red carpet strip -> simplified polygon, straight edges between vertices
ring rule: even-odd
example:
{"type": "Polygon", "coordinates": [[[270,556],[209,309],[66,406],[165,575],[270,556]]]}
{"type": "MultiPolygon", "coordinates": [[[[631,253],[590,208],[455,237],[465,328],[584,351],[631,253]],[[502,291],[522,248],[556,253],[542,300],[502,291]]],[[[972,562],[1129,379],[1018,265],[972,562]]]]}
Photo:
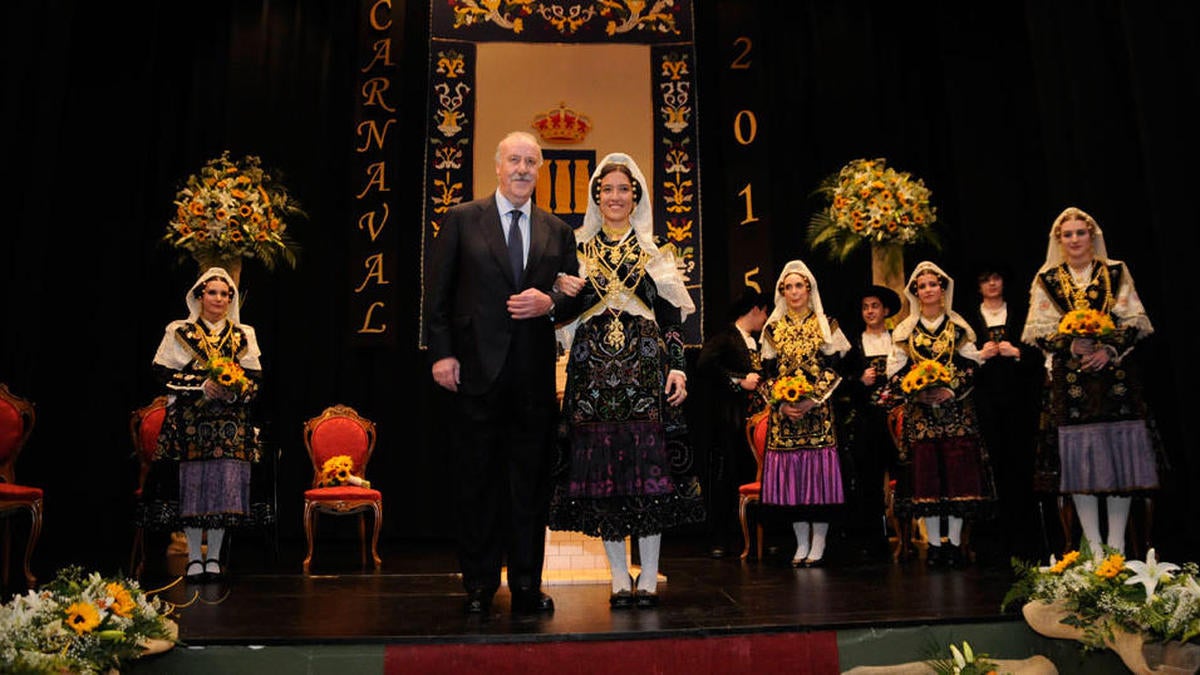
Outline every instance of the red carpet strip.
{"type": "Polygon", "coordinates": [[[836,631],[755,634],[701,638],[662,638],[614,641],[560,641],[531,643],[390,645],[385,650],[384,675],[423,673],[473,673],[534,675],[539,672],[560,675],[589,675],[595,673],[630,675],[646,673],[747,673],[755,675],[828,675],[840,673],[836,631]]]}

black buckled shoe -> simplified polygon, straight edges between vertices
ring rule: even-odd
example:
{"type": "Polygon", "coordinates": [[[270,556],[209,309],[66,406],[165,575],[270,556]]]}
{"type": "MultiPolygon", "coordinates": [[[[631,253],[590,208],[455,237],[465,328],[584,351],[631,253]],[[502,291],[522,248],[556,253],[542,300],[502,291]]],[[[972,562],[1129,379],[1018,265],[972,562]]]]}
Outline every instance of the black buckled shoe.
{"type": "Polygon", "coordinates": [[[610,595],[610,607],[613,609],[629,609],[635,607],[635,598],[634,593],[630,590],[621,590],[610,595]]]}
{"type": "Polygon", "coordinates": [[[926,567],[937,567],[943,565],[943,556],[942,547],[940,546],[929,545],[926,552],[926,567]]]}
{"type": "Polygon", "coordinates": [[[945,566],[956,569],[960,569],[965,568],[968,562],[965,553],[960,545],[946,544],[947,554],[944,562],[945,566]]]}
{"type": "Polygon", "coordinates": [[[211,558],[204,561],[204,573],[207,580],[212,581],[219,581],[224,579],[224,572],[218,559],[211,558]]]}
{"type": "Polygon", "coordinates": [[[636,607],[640,609],[649,609],[657,607],[659,600],[658,593],[644,590],[636,590],[635,602],[636,607]]]}
{"type": "Polygon", "coordinates": [[[204,563],[198,559],[189,561],[186,567],[185,576],[185,581],[192,583],[198,583],[203,582],[206,578],[204,563]]]}

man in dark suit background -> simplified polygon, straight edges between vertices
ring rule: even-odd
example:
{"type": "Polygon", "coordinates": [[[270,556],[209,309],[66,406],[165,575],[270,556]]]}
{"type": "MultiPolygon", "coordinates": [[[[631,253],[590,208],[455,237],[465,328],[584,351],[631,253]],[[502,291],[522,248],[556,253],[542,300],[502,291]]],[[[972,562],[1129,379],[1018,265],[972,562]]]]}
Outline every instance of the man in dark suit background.
{"type": "Polygon", "coordinates": [[[427,343],[435,383],[453,393],[454,413],[450,424],[455,455],[450,481],[457,489],[459,559],[468,613],[489,613],[505,561],[514,612],[553,611],[553,600],[540,589],[557,409],[555,319],[570,319],[576,300],[557,288],[577,292],[583,281],[579,278],[575,236],[571,227],[531,201],[543,155],[535,137],[525,132],[512,132],[499,142],[495,159],[498,187],[494,194],[447,210],[433,243],[427,282],[427,343]]]}
{"type": "Polygon", "coordinates": [[[697,407],[695,444],[707,453],[709,470],[708,499],[710,555],[715,558],[725,557],[729,538],[736,534],[738,491],[739,485],[756,480],[757,466],[746,440],[745,426],[750,410],[761,406],[763,400],[757,393],[760,377],[756,334],[760,332],[767,318],[771,300],[758,291],[747,287],[729,308],[727,324],[707,339],[698,356],[697,370],[701,377],[701,403],[697,407]]]}

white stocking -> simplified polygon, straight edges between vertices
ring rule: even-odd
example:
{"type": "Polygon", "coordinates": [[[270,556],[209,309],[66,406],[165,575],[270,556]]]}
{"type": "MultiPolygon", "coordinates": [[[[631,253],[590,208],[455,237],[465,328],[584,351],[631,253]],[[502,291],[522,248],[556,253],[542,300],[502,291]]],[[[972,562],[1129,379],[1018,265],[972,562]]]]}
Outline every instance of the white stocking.
{"type": "Polygon", "coordinates": [[[813,535],[811,549],[809,553],[808,558],[812,560],[819,560],[823,557],[829,525],[829,522],[815,522],[812,526],[813,535]]]}
{"type": "Polygon", "coordinates": [[[188,561],[199,561],[203,563],[202,543],[203,531],[201,528],[191,527],[185,527],[184,532],[188,546],[188,561]]]}
{"type": "Polygon", "coordinates": [[[662,535],[660,534],[638,537],[639,554],[641,569],[638,579],[638,589],[652,593],[656,592],[659,561],[662,535]]]}
{"type": "Polygon", "coordinates": [[[1124,555],[1126,538],[1125,534],[1131,503],[1131,497],[1109,496],[1106,500],[1107,528],[1107,537],[1106,544],[1110,547],[1115,549],[1124,555]]]}
{"type": "Polygon", "coordinates": [[[793,557],[793,561],[801,561],[810,555],[810,525],[807,521],[793,522],[793,527],[798,545],[795,553],[793,557]]]}
{"type": "Polygon", "coordinates": [[[621,540],[603,540],[604,549],[609,562],[612,579],[612,591],[615,593],[623,590],[627,591],[632,590],[631,581],[626,557],[627,553],[625,541],[621,540]]]}
{"type": "Polygon", "coordinates": [[[924,520],[929,546],[938,547],[942,546],[941,545],[940,516],[926,516],[924,520]]]}
{"type": "Polygon", "coordinates": [[[1088,542],[1093,558],[1098,561],[1103,558],[1102,539],[1100,532],[1099,522],[1098,501],[1096,496],[1085,494],[1073,494],[1072,498],[1083,535],[1088,542]]]}
{"type": "Polygon", "coordinates": [[[948,516],[948,528],[947,537],[951,545],[957,546],[961,545],[961,541],[964,522],[963,517],[948,516]]]}
{"type": "Polygon", "coordinates": [[[207,560],[205,563],[205,571],[212,573],[220,573],[220,558],[223,540],[225,532],[224,528],[207,530],[207,560]]]}

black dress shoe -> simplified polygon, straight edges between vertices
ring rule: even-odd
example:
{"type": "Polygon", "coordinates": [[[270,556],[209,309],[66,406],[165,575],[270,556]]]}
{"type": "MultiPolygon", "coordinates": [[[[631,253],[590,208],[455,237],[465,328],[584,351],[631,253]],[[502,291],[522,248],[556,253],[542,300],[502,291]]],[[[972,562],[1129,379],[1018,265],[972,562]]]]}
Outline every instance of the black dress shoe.
{"type": "Polygon", "coordinates": [[[814,568],[823,567],[825,563],[825,559],[823,558],[805,558],[802,562],[803,567],[808,568],[814,568]]]}
{"type": "Polygon", "coordinates": [[[511,607],[513,612],[526,613],[551,612],[554,610],[554,603],[552,598],[548,595],[540,591],[535,590],[533,591],[523,591],[515,592],[512,597],[511,607]]]}
{"type": "Polygon", "coordinates": [[[622,590],[614,593],[610,597],[610,607],[613,609],[628,609],[635,606],[635,598],[634,593],[630,590],[622,590]]]}
{"type": "Polygon", "coordinates": [[[464,604],[464,611],[468,614],[484,614],[490,611],[492,600],[492,594],[483,590],[472,590],[467,592],[467,598],[464,604]]]}
{"type": "Polygon", "coordinates": [[[635,603],[639,609],[648,609],[656,607],[658,604],[658,593],[644,590],[636,590],[635,603]]]}

